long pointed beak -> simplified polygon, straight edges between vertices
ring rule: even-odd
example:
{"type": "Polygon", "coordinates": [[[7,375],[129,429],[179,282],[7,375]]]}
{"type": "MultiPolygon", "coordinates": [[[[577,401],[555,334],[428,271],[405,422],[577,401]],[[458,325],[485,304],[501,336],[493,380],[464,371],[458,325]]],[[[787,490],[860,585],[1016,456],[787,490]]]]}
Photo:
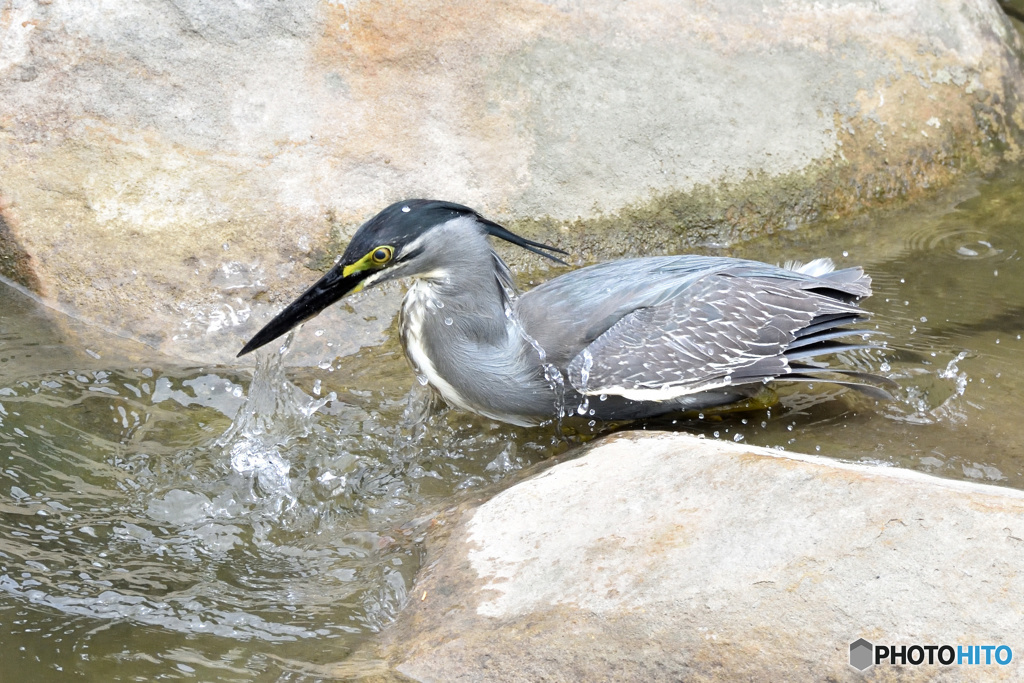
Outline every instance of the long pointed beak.
{"type": "Polygon", "coordinates": [[[368,270],[361,270],[345,275],[345,268],[338,263],[311,287],[283,310],[246,343],[236,357],[241,357],[271,342],[300,324],[314,317],[326,308],[354,290],[358,291],[363,280],[373,273],[368,270]]]}

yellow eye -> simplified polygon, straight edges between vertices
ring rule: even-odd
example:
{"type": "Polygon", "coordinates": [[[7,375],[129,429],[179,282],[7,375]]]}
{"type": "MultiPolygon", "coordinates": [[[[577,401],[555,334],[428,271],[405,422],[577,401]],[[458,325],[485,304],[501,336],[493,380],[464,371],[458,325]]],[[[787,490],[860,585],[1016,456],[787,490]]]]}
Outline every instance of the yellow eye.
{"type": "Polygon", "coordinates": [[[381,246],[372,252],[371,259],[375,264],[380,265],[386,264],[393,256],[393,249],[389,246],[381,246]]]}

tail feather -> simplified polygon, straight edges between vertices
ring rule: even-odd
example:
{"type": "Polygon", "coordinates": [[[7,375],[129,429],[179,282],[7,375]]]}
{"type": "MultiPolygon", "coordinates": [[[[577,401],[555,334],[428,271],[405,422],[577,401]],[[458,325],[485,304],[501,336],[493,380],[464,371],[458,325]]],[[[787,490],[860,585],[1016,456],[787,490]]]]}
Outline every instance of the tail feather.
{"type": "Polygon", "coordinates": [[[837,314],[830,314],[818,316],[811,321],[809,325],[803,328],[796,333],[797,338],[807,337],[822,331],[830,330],[836,328],[847,325],[866,321],[869,317],[862,313],[841,313],[837,314]]]}
{"type": "Polygon", "coordinates": [[[826,341],[819,342],[815,342],[792,353],[787,350],[784,355],[790,361],[816,357],[817,356],[833,354],[849,351],[878,348],[876,345],[868,344],[856,344],[838,343],[826,341]]]}
{"type": "Polygon", "coordinates": [[[874,332],[870,330],[858,329],[840,329],[829,332],[825,332],[807,337],[799,337],[789,344],[786,348],[785,355],[789,356],[789,351],[795,349],[806,347],[814,344],[832,339],[855,335],[868,335],[874,332]]]}

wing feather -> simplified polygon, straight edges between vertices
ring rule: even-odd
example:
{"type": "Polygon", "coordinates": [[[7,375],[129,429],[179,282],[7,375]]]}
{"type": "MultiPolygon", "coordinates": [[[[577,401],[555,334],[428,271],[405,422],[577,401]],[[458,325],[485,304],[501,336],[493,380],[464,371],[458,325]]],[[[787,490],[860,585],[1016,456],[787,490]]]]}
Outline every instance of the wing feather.
{"type": "MultiPolygon", "coordinates": [[[[770,277],[739,277],[719,270],[689,283],[673,297],[662,299],[659,303],[632,311],[605,331],[577,355],[568,365],[568,378],[575,389],[583,394],[613,394],[636,400],[666,400],[719,387],[765,380],[791,372],[785,351],[804,329],[815,327],[807,342],[816,346],[801,350],[808,355],[812,348],[829,348],[824,342],[840,335],[829,333],[838,324],[856,320],[862,313],[855,304],[830,296],[820,279],[795,280],[770,277]]],[[[840,271],[828,275],[852,278],[849,272],[840,271]]]]}

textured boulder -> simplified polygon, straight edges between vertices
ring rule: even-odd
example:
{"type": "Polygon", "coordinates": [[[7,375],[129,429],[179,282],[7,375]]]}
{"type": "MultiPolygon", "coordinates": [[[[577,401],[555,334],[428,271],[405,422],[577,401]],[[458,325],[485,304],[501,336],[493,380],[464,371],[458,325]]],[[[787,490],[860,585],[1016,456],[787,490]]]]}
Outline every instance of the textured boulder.
{"type": "MultiPolygon", "coordinates": [[[[0,269],[66,311],[178,356],[204,361],[228,359],[244,337],[313,279],[356,225],[390,201],[417,195],[457,200],[587,258],[634,252],[678,251],[698,241],[730,239],[848,210],[944,182],[958,170],[1017,153],[1020,38],[993,0],[658,2],[441,2],[265,0],[231,5],[203,0],[137,0],[89,4],[16,0],[0,12],[0,269]]],[[[299,362],[311,362],[380,341],[395,305],[371,293],[327,317],[320,327],[345,326],[345,334],[305,337],[299,362]]]]}
{"type": "MultiPolygon", "coordinates": [[[[1024,637],[1024,575],[1024,492],[942,479],[907,470],[838,463],[832,460],[702,440],[683,435],[626,433],[601,442],[581,457],[555,466],[508,489],[478,507],[465,509],[449,519],[445,539],[428,548],[427,567],[419,576],[409,605],[387,635],[387,656],[399,673],[418,681],[719,680],[856,680],[861,677],[849,664],[850,644],[862,637],[877,645],[1017,645],[1024,637]]],[[[945,680],[1010,679],[1019,675],[1015,659],[1010,666],[878,666],[874,672],[882,680],[945,680]]]]}

